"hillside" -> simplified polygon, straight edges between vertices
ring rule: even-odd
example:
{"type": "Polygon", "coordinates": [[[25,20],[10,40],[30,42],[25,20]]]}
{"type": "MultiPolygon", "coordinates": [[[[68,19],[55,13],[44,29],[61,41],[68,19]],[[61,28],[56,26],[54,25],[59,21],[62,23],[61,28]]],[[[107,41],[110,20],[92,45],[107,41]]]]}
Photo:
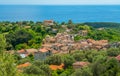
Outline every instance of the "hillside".
{"type": "Polygon", "coordinates": [[[83,23],[83,24],[91,26],[95,28],[104,28],[102,27],[107,28],[120,28],[120,23],[108,22],[87,22],[83,23]]]}

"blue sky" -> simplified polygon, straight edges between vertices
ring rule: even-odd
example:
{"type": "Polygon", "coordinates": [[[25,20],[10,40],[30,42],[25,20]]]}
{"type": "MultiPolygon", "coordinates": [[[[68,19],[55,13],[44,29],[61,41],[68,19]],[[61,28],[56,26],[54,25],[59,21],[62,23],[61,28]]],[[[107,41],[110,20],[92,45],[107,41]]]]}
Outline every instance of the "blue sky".
{"type": "Polygon", "coordinates": [[[70,4],[71,6],[71,4],[76,5],[80,5],[78,4],[82,5],[81,4],[83,5],[86,4],[90,5],[93,4],[97,5],[95,4],[103,4],[104,5],[109,4],[107,5],[112,4],[118,4],[116,5],[120,4],[120,0],[0,0],[0,4],[33,4],[46,5],[52,5],[50,4],[55,5],[59,4],[62,5],[60,4],[66,5],[70,4]]]}

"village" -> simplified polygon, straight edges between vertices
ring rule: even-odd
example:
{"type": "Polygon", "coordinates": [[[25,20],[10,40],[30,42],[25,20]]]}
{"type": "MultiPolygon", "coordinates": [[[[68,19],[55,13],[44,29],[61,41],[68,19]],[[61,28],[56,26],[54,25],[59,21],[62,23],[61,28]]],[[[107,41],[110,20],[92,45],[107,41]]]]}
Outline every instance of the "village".
{"type": "MultiPolygon", "coordinates": [[[[109,44],[108,40],[98,40],[88,39],[84,39],[77,41],[74,40],[74,37],[77,35],[83,36],[87,36],[88,31],[86,30],[80,30],[78,34],[72,34],[68,33],[72,30],[70,30],[67,28],[66,27],[66,31],[62,33],[57,33],[57,35],[55,36],[51,36],[47,35],[45,39],[43,40],[41,48],[35,49],[34,48],[30,49],[22,49],[17,51],[19,55],[23,58],[27,57],[29,54],[33,54],[34,55],[34,59],[37,60],[43,60],[48,56],[52,55],[53,54],[64,54],[71,53],[78,50],[89,50],[94,49],[99,50],[103,49],[104,50],[108,48],[109,44]]],[[[54,21],[50,20],[46,20],[45,22],[44,20],[44,25],[47,26],[53,26],[54,22],[53,24],[54,21]]]]}
{"type": "Polygon", "coordinates": [[[99,28],[94,28],[90,26],[86,25],[78,24],[71,23],[71,21],[65,24],[57,24],[52,20],[46,20],[43,22],[39,22],[35,24],[36,26],[31,25],[30,27],[29,23],[28,21],[28,25],[24,25],[27,24],[24,22],[23,26],[19,26],[20,28],[19,30],[21,31],[15,31],[17,32],[11,34],[11,31],[6,37],[7,41],[11,43],[11,44],[6,47],[5,55],[6,54],[14,55],[13,56],[16,61],[14,62],[17,70],[20,73],[28,74],[32,74],[32,73],[36,74],[36,72],[39,69],[45,72],[45,75],[49,70],[50,74],[45,76],[55,76],[56,73],[57,75],[56,76],[59,76],[60,71],[62,75],[62,71],[63,72],[72,72],[67,75],[69,75],[75,72],[79,69],[79,70],[84,71],[84,69],[89,67],[91,70],[91,68],[94,69],[93,64],[97,69],[96,64],[98,67],[100,63],[103,67],[107,67],[106,65],[102,65],[103,64],[99,62],[103,61],[106,64],[110,60],[112,60],[112,58],[116,59],[116,63],[118,62],[119,64],[120,60],[120,42],[116,40],[120,38],[118,38],[116,33],[114,36],[114,34],[115,31],[104,28],[103,27],[99,28]],[[111,33],[113,34],[111,37],[111,33]],[[23,29],[23,30],[20,30],[20,29],[23,29]],[[17,36],[19,37],[14,37],[17,36]]]}

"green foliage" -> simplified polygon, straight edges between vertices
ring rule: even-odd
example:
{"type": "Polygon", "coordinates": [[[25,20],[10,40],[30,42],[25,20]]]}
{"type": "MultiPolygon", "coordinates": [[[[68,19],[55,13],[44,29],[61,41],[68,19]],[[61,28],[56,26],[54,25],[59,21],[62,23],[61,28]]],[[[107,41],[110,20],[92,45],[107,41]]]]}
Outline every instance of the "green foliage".
{"type": "Polygon", "coordinates": [[[51,76],[51,71],[49,67],[50,66],[43,63],[45,62],[41,61],[36,61],[34,62],[33,62],[32,66],[28,67],[25,69],[24,68],[24,73],[28,75],[32,75],[31,74],[34,76],[41,76],[39,75],[44,76],[51,76]]]}
{"type": "Polygon", "coordinates": [[[23,64],[27,62],[31,62],[31,60],[27,57],[23,59],[21,59],[18,61],[16,62],[19,64],[23,64]]]}
{"type": "Polygon", "coordinates": [[[88,38],[89,38],[97,40],[102,40],[103,39],[111,41],[119,41],[120,40],[120,36],[119,32],[120,34],[119,30],[113,29],[107,29],[103,30],[95,30],[88,33],[88,38]]]}
{"type": "Polygon", "coordinates": [[[74,71],[74,69],[69,67],[70,68],[65,69],[60,75],[61,76],[70,76],[74,71]]]}
{"type": "Polygon", "coordinates": [[[83,25],[78,25],[78,29],[81,30],[89,30],[87,31],[91,30],[91,27],[87,25],[81,26],[83,25]]]}
{"type": "Polygon", "coordinates": [[[74,40],[77,41],[84,39],[87,39],[85,37],[77,35],[77,36],[74,37],[74,40]]]}
{"type": "Polygon", "coordinates": [[[106,71],[105,75],[112,76],[117,76],[120,72],[120,68],[119,70],[120,66],[120,63],[114,58],[112,58],[106,62],[106,71]]]}
{"type": "Polygon", "coordinates": [[[0,76],[19,76],[19,75],[16,68],[15,60],[13,55],[9,54],[4,51],[5,49],[6,43],[5,39],[3,35],[0,35],[0,76]]]}
{"type": "Polygon", "coordinates": [[[24,73],[28,74],[39,75],[45,76],[45,72],[38,67],[33,65],[28,67],[24,70],[24,73]]]}
{"type": "Polygon", "coordinates": [[[69,19],[68,24],[73,24],[72,20],[70,20],[69,19]]]}
{"type": "Polygon", "coordinates": [[[29,48],[29,45],[28,47],[26,43],[22,44],[19,44],[15,46],[16,50],[25,49],[29,48]]]}
{"type": "Polygon", "coordinates": [[[4,51],[6,46],[6,40],[4,36],[0,34],[0,52],[4,51]]]}
{"type": "Polygon", "coordinates": [[[120,54],[120,49],[118,48],[110,48],[110,50],[109,48],[107,52],[108,56],[116,56],[120,54]]]}
{"type": "Polygon", "coordinates": [[[41,69],[45,72],[45,76],[51,76],[51,68],[50,70],[49,65],[41,65],[40,68],[41,69]]]}
{"type": "Polygon", "coordinates": [[[37,60],[33,62],[33,65],[37,66],[41,66],[41,65],[45,64],[44,61],[37,60]]]}
{"type": "Polygon", "coordinates": [[[90,68],[88,67],[83,67],[85,68],[78,69],[72,74],[69,76],[93,76],[93,75],[90,68]]]}
{"type": "Polygon", "coordinates": [[[102,30],[93,29],[92,27],[85,25],[78,25],[80,24],[76,25],[77,26],[73,28],[73,32],[74,34],[78,33],[79,30],[87,30],[88,32],[87,36],[83,36],[79,35],[75,36],[74,40],[77,41],[83,39],[88,39],[88,38],[96,40],[102,40],[103,39],[108,40],[112,42],[116,41],[120,41],[120,36],[119,32],[120,34],[120,30],[116,28],[106,28],[102,30]]]}
{"type": "Polygon", "coordinates": [[[16,68],[15,60],[13,56],[13,55],[5,53],[5,52],[1,53],[0,54],[0,76],[20,76],[16,68]]]}
{"type": "Polygon", "coordinates": [[[59,76],[55,70],[53,73],[52,71],[52,76],[59,76]]]}
{"type": "Polygon", "coordinates": [[[66,55],[64,57],[64,62],[65,68],[67,68],[71,66],[72,66],[72,65],[75,61],[76,60],[72,57],[74,56],[66,55]]]}
{"type": "Polygon", "coordinates": [[[27,42],[33,38],[33,36],[28,32],[26,31],[28,30],[21,29],[23,30],[19,30],[17,31],[12,33],[12,32],[6,35],[6,41],[13,45],[13,47],[14,47],[19,44],[24,43],[29,43],[27,42]]]}
{"type": "Polygon", "coordinates": [[[28,47],[33,48],[39,48],[41,45],[42,41],[45,37],[47,34],[51,34],[50,33],[46,33],[46,29],[45,28],[47,27],[43,27],[41,22],[37,22],[35,23],[31,21],[24,21],[22,22],[0,22],[0,33],[4,34],[6,39],[7,43],[6,49],[9,50],[17,49],[26,48],[30,48],[28,47]]]}
{"type": "Polygon", "coordinates": [[[89,25],[95,28],[100,28],[104,27],[109,28],[119,28],[120,27],[120,23],[107,22],[87,22],[83,24],[88,25],[89,25]]]}
{"type": "Polygon", "coordinates": [[[105,65],[101,63],[98,61],[94,63],[93,62],[92,69],[93,76],[101,76],[101,74],[103,74],[106,69],[105,65]]]}
{"type": "Polygon", "coordinates": [[[27,57],[23,59],[17,54],[13,55],[15,56],[5,53],[4,50],[9,50],[16,49],[16,50],[25,48],[40,48],[42,44],[43,39],[47,36],[45,35],[54,36],[59,32],[64,33],[66,30],[67,29],[71,31],[68,33],[75,34],[75,35],[80,33],[78,32],[81,30],[87,30],[88,32],[87,36],[83,36],[79,35],[75,36],[74,40],[77,41],[81,39],[87,39],[89,38],[97,40],[105,39],[111,41],[111,42],[120,41],[120,35],[119,23],[93,23],[77,24],[73,24],[72,20],[69,20],[68,23],[61,23],[63,24],[61,25],[66,24],[66,26],[60,26],[60,24],[55,22],[55,25],[53,26],[49,26],[47,27],[42,24],[44,23],[38,22],[35,23],[31,21],[15,22],[0,22],[0,51],[3,51],[1,52],[0,53],[0,76],[45,76],[120,76],[120,72],[119,67],[120,69],[120,63],[114,58],[110,58],[111,56],[114,57],[120,54],[120,49],[118,48],[109,48],[111,49],[96,51],[98,50],[87,50],[74,52],[66,55],[67,54],[59,55],[54,55],[49,57],[44,61],[34,61],[34,58],[32,54],[31,54],[27,57]],[[85,67],[79,68],[81,69],[76,70],[72,68],[72,64],[76,61],[86,61],[90,63],[90,65],[85,67]],[[16,70],[16,65],[19,64],[25,63],[26,62],[31,62],[32,65],[28,67],[23,69],[23,74],[18,73],[17,68],[16,70]],[[61,70],[51,71],[49,67],[50,64],[61,65],[59,64],[64,63],[65,65],[64,69],[61,70]],[[97,28],[106,27],[102,30],[98,30],[90,26],[93,26],[97,28]],[[107,27],[110,27],[109,30],[107,27]],[[111,27],[115,27],[116,28],[111,28],[111,27]]]}
{"type": "Polygon", "coordinates": [[[120,25],[117,23],[93,23],[77,24],[73,23],[75,24],[73,24],[72,20],[69,20],[68,23],[64,29],[59,23],[55,23],[55,25],[53,26],[45,27],[42,22],[38,22],[34,23],[33,21],[29,21],[15,22],[7,22],[9,21],[4,22],[0,22],[0,33],[4,34],[6,38],[7,43],[5,44],[7,44],[6,48],[7,50],[11,50],[15,48],[16,49],[21,49],[22,47],[25,48],[39,48],[41,46],[42,42],[42,41],[45,37],[47,35],[55,36],[58,32],[62,32],[66,31],[66,28],[68,29],[72,31],[69,33],[76,34],[81,30],[86,30],[88,31],[88,35],[85,37],[77,35],[75,38],[75,41],[77,41],[81,39],[85,39],[89,38],[97,40],[104,39],[106,39],[113,42],[114,41],[120,41],[120,34],[119,36],[120,31],[119,28],[115,28],[105,29],[101,31],[95,30],[96,29],[90,26],[87,25],[91,24],[90,25],[92,24],[96,26],[100,25],[100,27],[106,26],[107,27],[116,27],[120,25]],[[29,27],[31,28],[26,28],[29,27]],[[25,44],[27,45],[24,45],[25,44]],[[23,47],[24,46],[26,47],[23,47]]]}
{"type": "Polygon", "coordinates": [[[59,65],[63,62],[63,58],[59,55],[53,55],[51,56],[46,59],[46,63],[49,64],[59,65]]]}
{"type": "Polygon", "coordinates": [[[72,55],[76,61],[81,61],[85,59],[85,54],[81,51],[82,52],[77,52],[72,55]]]}

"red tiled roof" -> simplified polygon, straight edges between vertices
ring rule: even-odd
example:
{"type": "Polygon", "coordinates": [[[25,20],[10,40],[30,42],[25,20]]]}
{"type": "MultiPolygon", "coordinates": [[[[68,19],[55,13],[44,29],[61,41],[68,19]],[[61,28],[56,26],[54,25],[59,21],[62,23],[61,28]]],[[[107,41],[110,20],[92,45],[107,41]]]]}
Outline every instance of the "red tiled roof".
{"type": "Polygon", "coordinates": [[[60,65],[51,65],[49,66],[51,70],[55,70],[60,69],[60,70],[64,68],[64,64],[63,63],[60,65]]]}
{"type": "Polygon", "coordinates": [[[26,63],[18,65],[17,67],[18,69],[27,67],[31,65],[29,62],[26,62],[26,63]]]}
{"type": "Polygon", "coordinates": [[[25,49],[21,49],[21,50],[16,51],[19,53],[24,53],[25,51],[25,49]]]}
{"type": "Polygon", "coordinates": [[[42,48],[38,50],[41,52],[45,52],[49,51],[45,48],[42,48]]]}
{"type": "Polygon", "coordinates": [[[30,53],[28,54],[33,54],[39,50],[36,49],[26,49],[26,52],[30,53]]]}
{"type": "Polygon", "coordinates": [[[59,51],[53,50],[52,51],[53,54],[59,53],[59,51]]]}
{"type": "Polygon", "coordinates": [[[119,55],[115,57],[116,59],[120,61],[120,55],[119,55]]]}
{"type": "Polygon", "coordinates": [[[89,64],[88,62],[76,62],[72,64],[74,65],[72,66],[79,66],[83,67],[89,64]]]}
{"type": "Polygon", "coordinates": [[[104,43],[108,43],[108,40],[100,40],[100,42],[104,43]]]}

